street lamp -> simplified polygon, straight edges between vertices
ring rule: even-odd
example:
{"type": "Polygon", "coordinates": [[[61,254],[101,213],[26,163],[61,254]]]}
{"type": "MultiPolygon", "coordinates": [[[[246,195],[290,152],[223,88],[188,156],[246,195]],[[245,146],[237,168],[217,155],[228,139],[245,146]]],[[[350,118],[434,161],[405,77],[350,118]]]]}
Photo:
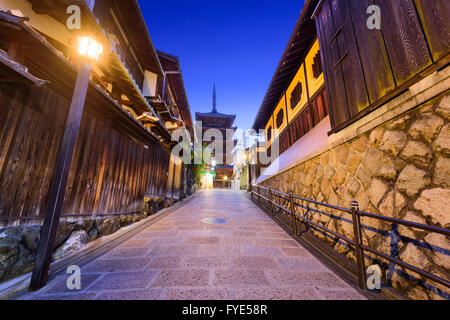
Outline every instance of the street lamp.
{"type": "Polygon", "coordinates": [[[79,37],[77,51],[80,57],[81,61],[70,107],[65,127],[65,130],[59,153],[58,160],[52,182],[45,216],[42,228],[35,262],[29,289],[33,291],[42,288],[46,283],[58,226],[71,164],[80,125],[92,67],[90,63],[97,61],[100,55],[103,51],[103,47],[93,39],[88,37],[79,37]]]}
{"type": "Polygon", "coordinates": [[[90,37],[82,36],[83,37],[78,37],[78,52],[80,56],[97,61],[100,55],[103,51],[103,49],[102,45],[90,37]]]}

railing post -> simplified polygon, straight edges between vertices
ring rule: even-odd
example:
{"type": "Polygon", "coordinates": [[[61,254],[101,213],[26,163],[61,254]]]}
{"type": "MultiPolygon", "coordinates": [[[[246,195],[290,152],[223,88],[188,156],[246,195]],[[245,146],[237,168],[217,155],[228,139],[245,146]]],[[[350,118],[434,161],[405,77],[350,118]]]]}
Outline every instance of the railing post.
{"type": "Polygon", "coordinates": [[[366,275],[365,270],[364,253],[362,247],[361,249],[362,239],[361,226],[359,212],[359,204],[355,201],[351,201],[351,207],[353,226],[354,231],[355,251],[356,260],[358,273],[359,287],[364,290],[366,289],[366,275]]]}
{"type": "Polygon", "coordinates": [[[257,196],[258,205],[260,205],[261,200],[260,197],[260,186],[257,186],[258,189],[257,196]]]}
{"type": "Polygon", "coordinates": [[[298,235],[296,219],[295,210],[296,212],[295,207],[294,200],[292,190],[289,193],[290,202],[291,212],[292,222],[294,235],[296,236],[298,235]]]}
{"type": "Polygon", "coordinates": [[[270,212],[271,216],[274,216],[273,203],[273,196],[272,189],[267,189],[269,190],[269,194],[270,208],[270,212]]]}

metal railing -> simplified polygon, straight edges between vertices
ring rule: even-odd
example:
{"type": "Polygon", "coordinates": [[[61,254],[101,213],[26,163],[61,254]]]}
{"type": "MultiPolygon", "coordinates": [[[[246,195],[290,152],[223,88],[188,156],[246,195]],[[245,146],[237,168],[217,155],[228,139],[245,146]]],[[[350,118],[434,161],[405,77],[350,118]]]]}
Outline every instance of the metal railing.
{"type": "Polygon", "coordinates": [[[260,186],[250,186],[250,193],[252,201],[256,196],[256,200],[259,205],[263,202],[269,205],[270,215],[275,216],[274,210],[277,209],[291,219],[292,227],[294,234],[298,237],[297,222],[302,222],[306,225],[310,225],[341,240],[354,249],[357,268],[359,287],[366,291],[365,251],[367,252],[419,274],[425,278],[436,282],[450,289],[450,282],[447,280],[379,251],[364,244],[362,237],[361,217],[366,217],[396,224],[445,235],[450,237],[450,230],[404,220],[389,217],[365,212],[360,210],[358,202],[352,200],[350,209],[345,208],[293,195],[292,192],[286,193],[266,187],[260,186]],[[310,208],[310,204],[324,207],[346,213],[352,216],[353,232],[353,240],[328,228],[310,219],[308,213],[312,212],[322,214],[326,213],[310,208]],[[297,213],[297,206],[306,209],[304,216],[297,213]],[[306,203],[306,206],[298,203],[298,201],[306,203]]]}

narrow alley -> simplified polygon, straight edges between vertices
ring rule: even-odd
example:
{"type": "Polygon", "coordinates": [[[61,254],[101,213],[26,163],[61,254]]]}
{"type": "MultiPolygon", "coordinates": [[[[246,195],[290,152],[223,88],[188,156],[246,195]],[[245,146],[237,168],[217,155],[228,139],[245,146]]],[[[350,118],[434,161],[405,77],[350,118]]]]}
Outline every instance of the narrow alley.
{"type": "Polygon", "coordinates": [[[252,299],[366,299],[317,260],[253,203],[243,191],[221,190],[206,190],[197,193],[190,202],[165,216],[135,236],[87,264],[81,267],[81,290],[67,290],[66,280],[70,275],[63,273],[56,276],[42,289],[34,293],[28,293],[21,299],[152,299],[239,299],[243,300],[252,299]]]}

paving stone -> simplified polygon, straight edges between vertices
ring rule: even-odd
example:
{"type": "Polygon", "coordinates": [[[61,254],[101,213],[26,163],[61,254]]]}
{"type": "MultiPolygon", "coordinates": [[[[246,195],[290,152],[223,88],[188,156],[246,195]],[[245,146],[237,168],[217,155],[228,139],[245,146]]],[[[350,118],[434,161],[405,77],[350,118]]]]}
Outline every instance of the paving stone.
{"type": "Polygon", "coordinates": [[[155,238],[146,242],[145,247],[150,247],[168,245],[175,245],[181,242],[181,238],[155,238]]]}
{"type": "Polygon", "coordinates": [[[142,232],[135,236],[135,239],[145,239],[160,238],[175,237],[178,235],[178,231],[156,231],[148,230],[148,229],[144,232],[142,232]]]}
{"type": "Polygon", "coordinates": [[[311,289],[285,290],[268,288],[270,289],[260,289],[257,288],[253,289],[245,289],[236,293],[236,299],[239,300],[318,300],[321,298],[311,289]]]}
{"type": "Polygon", "coordinates": [[[266,286],[269,284],[266,279],[263,271],[259,270],[238,270],[235,269],[231,270],[216,270],[214,284],[218,286],[230,286],[245,287],[248,285],[260,285],[266,286]]]}
{"type": "Polygon", "coordinates": [[[69,294],[65,293],[67,294],[62,294],[42,295],[28,297],[27,301],[28,300],[93,300],[97,294],[93,293],[77,293],[69,294]]]}
{"type": "Polygon", "coordinates": [[[232,291],[223,290],[217,289],[169,289],[167,293],[164,298],[166,300],[230,300],[234,298],[234,295],[232,291]]]}
{"type": "Polygon", "coordinates": [[[105,258],[122,258],[141,257],[145,257],[149,250],[149,248],[145,247],[117,247],[109,252],[102,257],[105,258]]]}
{"type": "Polygon", "coordinates": [[[169,246],[158,246],[153,248],[149,255],[151,256],[166,255],[189,255],[196,254],[198,250],[198,246],[186,245],[171,245],[169,246]]]}
{"type": "Polygon", "coordinates": [[[252,256],[238,256],[240,257],[236,257],[232,258],[231,263],[233,268],[246,269],[279,269],[279,267],[275,261],[271,258],[270,257],[252,256]]]}
{"type": "Polygon", "coordinates": [[[91,285],[91,284],[102,276],[102,274],[85,274],[81,273],[81,289],[68,289],[67,282],[68,277],[72,274],[58,276],[53,280],[51,285],[44,287],[43,293],[47,294],[54,293],[72,293],[79,292],[84,290],[91,285]]]}
{"type": "Polygon", "coordinates": [[[189,257],[186,257],[183,262],[182,264],[188,268],[216,268],[225,267],[229,265],[229,258],[222,256],[193,256],[189,257]]]}
{"type": "Polygon", "coordinates": [[[224,246],[220,245],[199,245],[198,253],[196,254],[201,255],[209,256],[212,255],[221,255],[223,256],[238,255],[240,254],[240,250],[239,246],[235,245],[228,245],[224,246]]]}
{"type": "Polygon", "coordinates": [[[180,265],[181,260],[181,256],[158,256],[153,259],[147,267],[146,270],[157,269],[167,269],[178,268],[180,265]]]}
{"type": "Polygon", "coordinates": [[[141,247],[145,245],[149,240],[147,239],[132,239],[127,241],[124,243],[120,245],[123,247],[141,247]]]}
{"type": "Polygon", "coordinates": [[[332,290],[318,289],[318,293],[326,299],[329,300],[367,300],[367,298],[362,295],[355,290],[332,290]]]}
{"type": "MultiPolygon", "coordinates": [[[[283,254],[281,250],[280,249],[276,247],[266,246],[259,246],[245,245],[241,247],[242,254],[245,255],[257,255],[274,256],[281,255],[283,254]]],[[[296,248],[280,248],[283,249],[298,249],[296,248]]]]}
{"type": "Polygon", "coordinates": [[[256,245],[268,246],[285,247],[299,247],[298,243],[294,240],[273,239],[268,239],[262,238],[257,241],[256,245]]]}
{"type": "Polygon", "coordinates": [[[85,272],[107,272],[130,271],[143,271],[152,259],[148,258],[140,258],[120,259],[114,258],[116,259],[99,259],[92,262],[85,266],[81,269],[82,273],[85,272]]]}
{"type": "Polygon", "coordinates": [[[187,238],[184,242],[188,244],[218,244],[220,241],[221,240],[217,237],[207,236],[205,237],[193,237],[187,238]]]}
{"type": "MultiPolygon", "coordinates": [[[[258,235],[257,236],[261,238],[276,239],[287,239],[291,240],[293,238],[284,231],[280,231],[278,232],[264,232],[258,233],[258,235]]],[[[257,241],[259,240],[258,238],[257,241]]]]}
{"type": "Polygon", "coordinates": [[[99,293],[96,297],[97,300],[156,300],[161,299],[165,292],[161,289],[145,289],[143,290],[123,290],[107,291],[99,293]]]}
{"type": "Polygon", "coordinates": [[[322,265],[319,261],[313,258],[295,257],[278,257],[276,260],[282,268],[288,270],[293,270],[291,271],[297,270],[305,272],[318,272],[322,271],[325,272],[330,271],[326,267],[322,265]]]}
{"type": "Polygon", "coordinates": [[[282,252],[286,255],[288,256],[305,257],[312,257],[312,255],[306,250],[302,248],[295,248],[283,247],[285,248],[281,248],[282,252]]]}
{"type": "Polygon", "coordinates": [[[119,272],[109,273],[104,276],[87,289],[89,291],[98,290],[121,289],[133,289],[139,288],[143,289],[148,287],[153,280],[159,275],[160,271],[143,271],[141,272],[119,272]]]}
{"type": "Polygon", "coordinates": [[[209,277],[209,270],[164,270],[154,282],[153,281],[152,287],[159,287],[182,286],[203,286],[208,285],[209,277]]]}
{"type": "Polygon", "coordinates": [[[336,276],[330,272],[312,272],[290,271],[269,271],[270,276],[278,287],[290,287],[294,286],[299,287],[309,286],[331,288],[345,288],[349,286],[341,280],[336,276]]]}

